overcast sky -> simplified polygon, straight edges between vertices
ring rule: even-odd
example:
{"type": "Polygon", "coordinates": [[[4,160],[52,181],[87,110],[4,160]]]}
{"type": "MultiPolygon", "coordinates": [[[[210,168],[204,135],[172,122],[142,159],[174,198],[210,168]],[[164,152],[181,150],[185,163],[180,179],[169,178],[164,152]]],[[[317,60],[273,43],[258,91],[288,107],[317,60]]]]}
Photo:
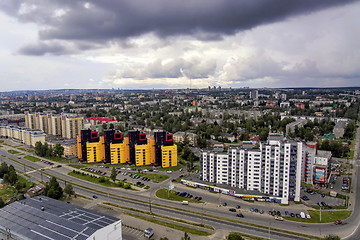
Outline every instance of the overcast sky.
{"type": "Polygon", "coordinates": [[[185,88],[200,88],[210,86],[233,87],[329,87],[360,86],[360,2],[356,0],[303,0],[299,1],[279,0],[94,0],[87,1],[66,0],[0,0],[0,7],[0,91],[18,90],[74,88],[120,88],[124,89],[185,88]]]}

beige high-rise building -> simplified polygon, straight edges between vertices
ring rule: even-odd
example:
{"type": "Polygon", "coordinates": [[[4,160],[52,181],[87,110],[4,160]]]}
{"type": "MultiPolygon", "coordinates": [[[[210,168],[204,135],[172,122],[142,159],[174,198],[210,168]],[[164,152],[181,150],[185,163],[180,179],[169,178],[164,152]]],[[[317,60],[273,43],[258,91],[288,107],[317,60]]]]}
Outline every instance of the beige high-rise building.
{"type": "Polygon", "coordinates": [[[36,129],[36,113],[33,113],[25,112],[25,127],[28,128],[32,129],[36,129]]]}
{"type": "Polygon", "coordinates": [[[77,137],[77,136],[81,134],[81,131],[83,127],[83,117],[69,117],[65,115],[62,115],[61,119],[62,127],[62,136],[63,138],[72,139],[77,137]]]}
{"type": "Polygon", "coordinates": [[[61,130],[61,116],[59,115],[55,115],[57,116],[51,116],[51,135],[57,136],[61,136],[62,135],[61,130]]]}
{"type": "Polygon", "coordinates": [[[73,139],[80,135],[81,131],[83,127],[83,117],[73,116],[69,116],[65,114],[59,115],[46,114],[34,113],[25,112],[25,122],[26,128],[33,129],[38,129],[42,130],[47,134],[69,139],[73,139]]]}

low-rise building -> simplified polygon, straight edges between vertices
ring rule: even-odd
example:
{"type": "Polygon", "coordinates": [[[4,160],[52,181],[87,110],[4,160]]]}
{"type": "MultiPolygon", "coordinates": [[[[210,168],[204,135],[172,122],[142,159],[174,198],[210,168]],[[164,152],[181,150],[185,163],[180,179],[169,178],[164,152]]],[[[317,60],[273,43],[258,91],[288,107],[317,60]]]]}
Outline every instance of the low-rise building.
{"type": "Polygon", "coordinates": [[[2,239],[21,239],[32,240],[55,239],[93,240],[95,239],[112,240],[122,240],[122,221],[119,219],[76,206],[68,203],[43,196],[36,196],[36,197],[14,202],[0,209],[0,235],[2,239]]]}
{"type": "Polygon", "coordinates": [[[335,138],[342,138],[344,135],[347,122],[345,121],[338,121],[335,126],[333,130],[333,134],[335,135],[335,138]]]}

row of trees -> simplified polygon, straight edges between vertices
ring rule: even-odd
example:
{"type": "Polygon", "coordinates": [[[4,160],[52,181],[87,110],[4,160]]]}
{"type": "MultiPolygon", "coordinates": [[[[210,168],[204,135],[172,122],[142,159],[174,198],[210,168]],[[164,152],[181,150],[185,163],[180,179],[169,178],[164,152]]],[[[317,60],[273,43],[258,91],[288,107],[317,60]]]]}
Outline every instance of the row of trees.
{"type": "Polygon", "coordinates": [[[35,143],[35,154],[41,157],[55,157],[53,156],[61,157],[64,153],[64,147],[60,145],[62,144],[57,143],[53,146],[55,147],[50,146],[46,141],[43,145],[40,141],[39,141],[35,143]]]}

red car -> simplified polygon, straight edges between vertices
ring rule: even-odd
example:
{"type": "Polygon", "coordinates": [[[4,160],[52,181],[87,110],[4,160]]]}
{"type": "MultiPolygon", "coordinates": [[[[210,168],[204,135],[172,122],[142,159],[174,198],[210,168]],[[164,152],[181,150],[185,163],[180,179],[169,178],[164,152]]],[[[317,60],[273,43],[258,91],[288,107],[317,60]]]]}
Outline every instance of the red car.
{"type": "Polygon", "coordinates": [[[334,222],[337,226],[338,225],[342,224],[342,221],[340,220],[338,220],[334,222]]]}

